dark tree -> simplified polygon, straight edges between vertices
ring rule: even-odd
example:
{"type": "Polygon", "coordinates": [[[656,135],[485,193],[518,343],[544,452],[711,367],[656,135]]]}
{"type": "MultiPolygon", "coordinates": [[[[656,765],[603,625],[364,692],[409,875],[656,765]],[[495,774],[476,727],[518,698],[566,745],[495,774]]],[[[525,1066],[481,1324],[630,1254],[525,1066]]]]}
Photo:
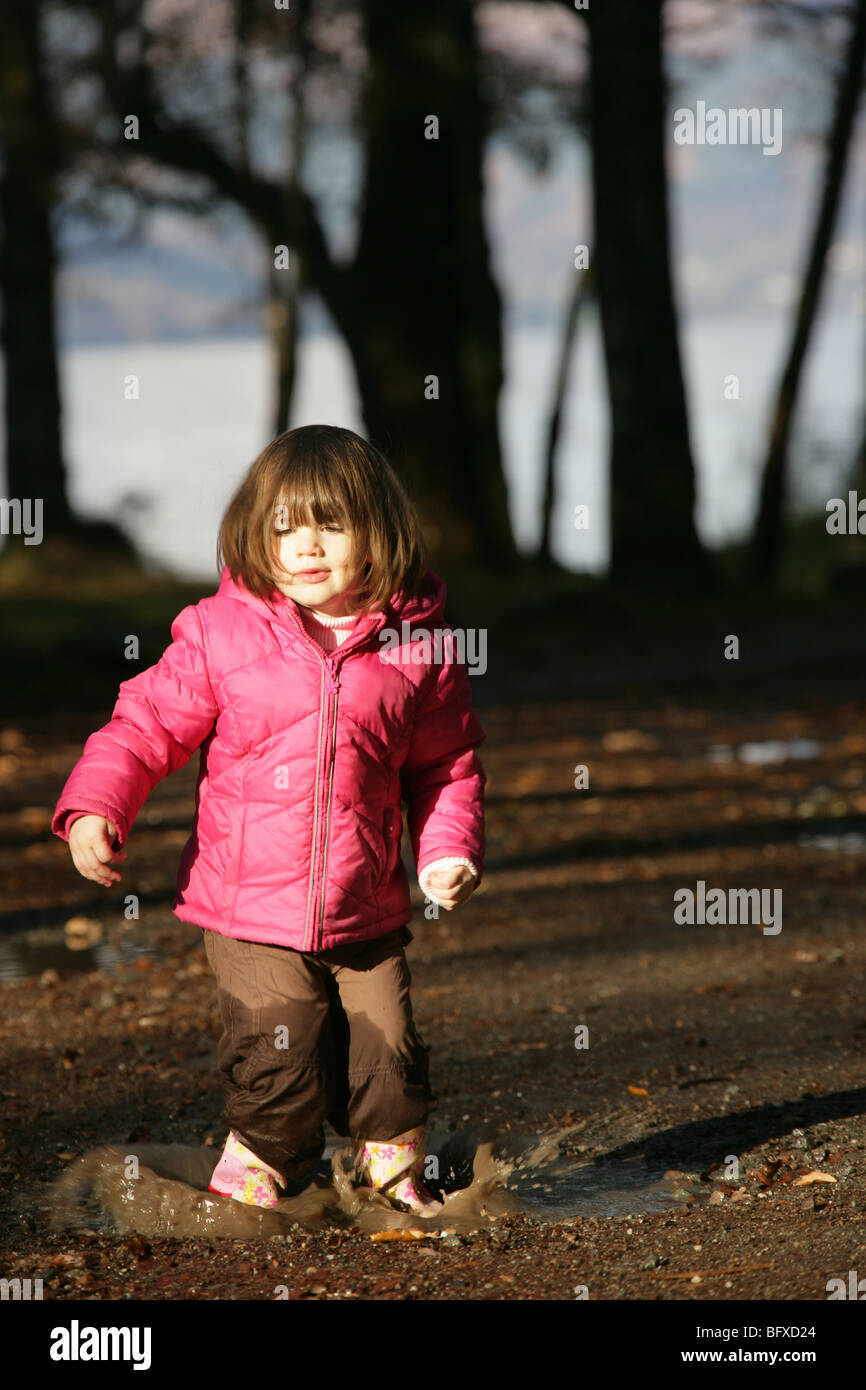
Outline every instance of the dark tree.
{"type": "Polygon", "coordinates": [[[789,442],[801,377],[817,309],[833,227],[836,219],[866,59],[866,0],[855,0],[848,51],[839,80],[833,124],[827,140],[827,155],[822,192],[808,254],[791,342],[776,396],[767,455],[764,466],[760,505],[752,545],[752,574],[757,583],[768,584],[776,577],[782,552],[784,511],[788,480],[789,442]]]}
{"type": "Polygon", "coordinates": [[[351,275],[352,320],[348,332],[359,375],[365,418],[372,435],[389,448],[447,548],[497,569],[514,558],[498,441],[497,406],[502,379],[499,295],[491,274],[483,214],[481,169],[486,116],[480,96],[474,12],[467,0],[442,0],[434,6],[394,6],[391,0],[367,0],[364,6],[369,72],[363,107],[367,169],[361,215],[361,236],[351,275]],[[438,377],[439,400],[425,398],[425,377],[438,377]],[[428,116],[438,121],[438,138],[424,138],[428,116]]]}
{"type": "Polygon", "coordinates": [[[2,342],[5,370],[5,426],[8,497],[13,498],[42,498],[45,533],[69,530],[71,523],[61,442],[61,409],[55,340],[55,250],[51,221],[59,159],[56,132],[44,72],[40,26],[42,14],[41,0],[8,0],[4,6],[0,44],[0,117],[4,155],[0,191],[3,228],[0,267],[3,299],[2,342]]]}
{"type": "MultiPolygon", "coordinates": [[[[487,117],[480,93],[473,7],[464,0],[446,0],[433,7],[396,7],[381,0],[366,0],[361,6],[368,54],[361,113],[365,150],[357,253],[351,262],[341,265],[331,256],[314,204],[290,169],[283,180],[251,169],[243,140],[227,139],[216,115],[203,120],[171,113],[162,97],[142,5],[105,0],[96,9],[104,31],[98,64],[109,105],[117,119],[132,110],[141,118],[137,151],[166,166],[206,176],[220,195],[243,208],[262,235],[269,255],[276,244],[293,246],[299,261],[298,292],[314,288],[321,296],[351,353],[360,389],[365,426],[370,437],[391,456],[418,503],[436,559],[445,564],[458,559],[501,570],[516,564],[498,438],[498,396],[502,381],[499,296],[491,274],[483,217],[481,164],[487,117]],[[425,381],[438,377],[439,400],[425,397],[425,381]],[[438,139],[425,139],[428,115],[438,118],[438,139]]],[[[273,7],[261,4],[259,35],[278,52],[293,18],[281,12],[276,32],[273,7]]],[[[288,366],[280,394],[281,409],[285,404],[288,366]]],[[[233,108],[243,114],[244,97],[233,108]]]]}
{"type": "Polygon", "coordinates": [[[56,302],[57,257],[53,221],[60,177],[72,159],[63,124],[57,117],[47,74],[43,37],[44,0],[6,0],[0,16],[0,125],[4,163],[0,175],[2,337],[5,383],[6,494],[10,499],[41,499],[44,538],[42,547],[16,547],[16,565],[24,557],[45,566],[66,567],[75,549],[94,549],[127,562],[135,560],[134,550],[123,532],[110,520],[91,521],[80,518],[69,507],[62,435],[62,412],[57,355],[56,302]]]}
{"type": "Polygon", "coordinates": [[[711,584],[711,565],[698,537],[694,520],[695,480],[680,359],[670,261],[665,156],[666,87],[662,66],[661,0],[607,0],[588,9],[591,55],[591,108],[597,292],[604,343],[611,413],[611,501],[612,571],[614,579],[694,590],[711,584]]]}
{"type": "Polygon", "coordinates": [[[587,268],[574,278],[567,306],[557,360],[557,366],[550,413],[547,430],[542,498],[542,523],[540,539],[534,558],[540,565],[549,569],[556,568],[551,551],[551,526],[556,494],[556,478],[555,467],[563,416],[567,403],[567,390],[572,360],[575,350],[579,315],[582,307],[592,296],[594,276],[591,256],[587,268]]]}

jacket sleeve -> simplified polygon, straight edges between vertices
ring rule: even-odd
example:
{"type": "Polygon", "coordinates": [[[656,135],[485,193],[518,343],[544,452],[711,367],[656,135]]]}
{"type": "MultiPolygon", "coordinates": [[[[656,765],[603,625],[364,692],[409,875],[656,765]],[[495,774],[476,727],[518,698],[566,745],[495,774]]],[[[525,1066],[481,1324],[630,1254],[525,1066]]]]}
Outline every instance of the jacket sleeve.
{"type": "Polygon", "coordinates": [[[476,869],[479,883],[482,875],[485,846],[484,813],[484,789],[487,779],[476,750],[486,736],[471,706],[470,680],[464,665],[447,661],[438,668],[436,678],[416,712],[408,754],[401,769],[401,780],[408,811],[408,825],[419,876],[426,866],[443,857],[469,858],[476,869]]]}
{"type": "Polygon", "coordinates": [[[139,810],[156,784],[167,775],[183,767],[212,730],[219,711],[208,673],[202,622],[197,606],[188,606],[178,615],[171,627],[172,642],[155,665],[122,683],[110,722],[89,737],[80,758],[64,787],[52,817],[51,831],[67,841],[74,812],[101,815],[113,821],[119,830],[113,846],[116,852],[125,843],[139,810]]]}

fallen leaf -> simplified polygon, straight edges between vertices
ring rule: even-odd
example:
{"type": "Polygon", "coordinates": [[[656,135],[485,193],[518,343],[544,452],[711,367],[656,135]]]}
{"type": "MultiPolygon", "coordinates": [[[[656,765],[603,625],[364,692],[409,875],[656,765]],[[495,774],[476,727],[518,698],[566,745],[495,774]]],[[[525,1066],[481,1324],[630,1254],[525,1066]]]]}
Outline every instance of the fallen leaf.
{"type": "Polygon", "coordinates": [[[818,1170],[814,1170],[797,1178],[793,1184],[795,1186],[801,1186],[818,1182],[823,1183],[836,1183],[837,1179],[831,1175],[823,1173],[818,1170]]]}
{"type": "Polygon", "coordinates": [[[648,1092],[645,1088],[639,1087],[629,1084],[627,1088],[630,1094],[638,1096],[648,1096],[648,1092]]]}

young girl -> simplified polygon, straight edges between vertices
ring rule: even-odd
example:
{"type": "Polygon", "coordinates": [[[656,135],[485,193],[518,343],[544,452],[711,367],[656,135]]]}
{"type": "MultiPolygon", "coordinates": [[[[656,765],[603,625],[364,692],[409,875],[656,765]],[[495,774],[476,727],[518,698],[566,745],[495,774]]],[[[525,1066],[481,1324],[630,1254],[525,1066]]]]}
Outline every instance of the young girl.
{"type": "Polygon", "coordinates": [[[122,684],[110,723],[91,736],[59,799],[52,823],[81,875],[110,887],[136,815],[155,785],[201,749],[194,825],[181,857],[174,914],[201,927],[224,1026],[217,1053],[229,1136],[209,1188],[242,1202],[269,1207],[307,1181],[324,1153],[324,1119],[354,1140],[357,1177],[383,1192],[398,1209],[431,1216],[442,1208],[424,1182],[424,1124],[437,1099],[429,1085],[427,1049],[413,1021],[404,946],[412,939],[408,877],[400,855],[403,799],[421,885],[426,896],[451,911],[480,883],[485,845],[483,799],[486,778],[475,750],[485,736],[472,707],[467,671],[443,654],[445,584],[427,567],[414,508],[388,462],[374,447],[347,429],[315,424],[283,433],[261,453],[235,494],[222,521],[217,552],[223,573],[217,593],[182,611],[172,625],[172,642],[157,664],[122,684]]]}

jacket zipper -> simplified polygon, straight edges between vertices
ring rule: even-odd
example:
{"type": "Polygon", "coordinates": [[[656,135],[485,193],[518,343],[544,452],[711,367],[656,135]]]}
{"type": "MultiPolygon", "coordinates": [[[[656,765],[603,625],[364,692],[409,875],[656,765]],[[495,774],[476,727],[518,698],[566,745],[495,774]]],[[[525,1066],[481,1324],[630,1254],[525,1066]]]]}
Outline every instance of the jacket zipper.
{"type": "Polygon", "coordinates": [[[319,814],[319,777],[318,773],[319,759],[322,742],[322,720],[324,708],[324,702],[321,697],[324,684],[324,661],[320,691],[320,700],[316,758],[317,766],[317,772],[314,796],[314,820],[309,887],[303,937],[303,949],[308,950],[307,930],[311,912],[311,906],[314,901],[315,885],[316,854],[319,814]]]}
{"type": "Polygon", "coordinates": [[[317,749],[317,770],[319,763],[319,754],[324,742],[326,748],[330,734],[330,758],[326,753],[325,776],[327,783],[324,835],[322,846],[321,905],[318,924],[316,920],[317,897],[316,893],[319,819],[319,797],[320,777],[317,771],[314,801],[314,823],[310,883],[304,929],[304,950],[321,950],[325,902],[325,879],[337,727],[336,717],[339,683],[339,657],[333,663],[319,651],[314,642],[310,639],[322,666],[322,682],[320,688],[320,697],[326,689],[333,694],[333,704],[325,725],[325,736],[323,741],[322,734],[324,700],[320,698],[320,704],[317,749]],[[308,944],[308,926],[312,927],[308,944]]]}
{"type": "MultiPolygon", "coordinates": [[[[317,923],[316,918],[317,897],[315,892],[319,819],[319,776],[317,772],[314,802],[314,825],[310,882],[303,937],[304,949],[321,949],[325,908],[325,880],[337,728],[337,711],[339,684],[339,665],[346,653],[338,650],[329,657],[325,656],[306,630],[298,614],[292,609],[294,623],[315,653],[322,664],[322,682],[319,695],[324,693],[325,686],[333,695],[333,703],[326,726],[325,743],[330,733],[330,756],[327,768],[327,800],[325,810],[324,838],[322,848],[321,903],[317,923]],[[310,923],[312,927],[309,945],[307,933],[310,923]]],[[[317,768],[321,746],[324,701],[320,699],[317,751],[317,768]]]]}
{"type": "Polygon", "coordinates": [[[325,810],[325,823],[322,853],[321,890],[321,904],[317,931],[318,949],[322,950],[323,928],[325,909],[325,897],[327,854],[330,823],[330,814],[337,731],[337,711],[339,684],[339,674],[335,663],[334,669],[328,668],[328,674],[331,679],[333,695],[333,702],[331,711],[332,729],[327,799],[325,810]]]}

